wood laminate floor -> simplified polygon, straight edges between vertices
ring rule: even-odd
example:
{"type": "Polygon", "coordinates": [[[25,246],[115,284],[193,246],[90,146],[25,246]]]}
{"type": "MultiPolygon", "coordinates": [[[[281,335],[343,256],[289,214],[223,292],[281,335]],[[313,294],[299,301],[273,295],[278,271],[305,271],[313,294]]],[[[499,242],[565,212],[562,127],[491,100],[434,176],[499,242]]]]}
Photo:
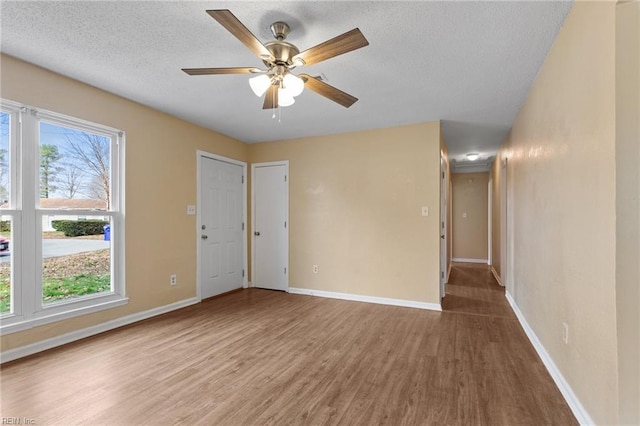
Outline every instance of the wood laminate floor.
{"type": "Polygon", "coordinates": [[[504,288],[499,285],[487,265],[468,263],[454,263],[451,272],[446,289],[446,296],[442,303],[443,311],[483,315],[517,320],[505,296],[504,288]]]}
{"type": "Polygon", "coordinates": [[[37,425],[243,425],[372,424],[407,425],[576,425],[576,421],[507,305],[501,288],[487,278],[486,266],[461,264],[454,266],[444,312],[439,312],[320,298],[254,289],[244,290],[4,365],[0,369],[1,415],[33,419],[37,425]]]}

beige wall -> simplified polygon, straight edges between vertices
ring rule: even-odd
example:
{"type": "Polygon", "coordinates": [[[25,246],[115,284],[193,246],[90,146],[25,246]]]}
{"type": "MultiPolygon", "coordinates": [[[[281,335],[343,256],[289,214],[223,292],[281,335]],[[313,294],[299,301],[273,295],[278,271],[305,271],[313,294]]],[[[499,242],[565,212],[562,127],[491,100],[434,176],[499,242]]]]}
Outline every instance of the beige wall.
{"type": "Polygon", "coordinates": [[[502,165],[500,157],[496,156],[490,173],[490,177],[492,182],[492,198],[490,201],[492,204],[492,215],[491,220],[492,226],[491,230],[492,236],[491,256],[492,258],[492,267],[504,286],[506,280],[502,277],[501,266],[501,228],[502,206],[500,201],[501,193],[502,165]]]}
{"type": "Polygon", "coordinates": [[[247,145],[217,133],[191,124],[81,83],[3,55],[1,59],[0,97],[121,129],[126,132],[126,292],[130,300],[128,305],[39,327],[26,331],[2,336],[1,343],[3,351],[128,315],[196,296],[196,216],[186,216],[186,205],[196,203],[196,149],[204,150],[243,161],[247,160],[247,145]],[[178,286],[169,286],[169,276],[172,272],[178,275],[178,286]]]}
{"type": "Polygon", "coordinates": [[[509,189],[508,217],[513,227],[513,261],[508,288],[529,324],[587,411],[597,424],[618,424],[618,379],[616,326],[615,193],[615,2],[575,2],[513,126],[511,135],[499,154],[500,159],[508,157],[507,182],[509,189]],[[567,345],[562,339],[562,322],[569,325],[569,340],[567,345]]]}
{"type": "Polygon", "coordinates": [[[488,189],[489,173],[455,173],[451,176],[452,192],[452,207],[453,259],[462,259],[488,260],[488,189]]]}
{"type": "Polygon", "coordinates": [[[439,210],[440,126],[438,122],[370,131],[258,144],[250,146],[251,163],[284,160],[290,160],[290,286],[310,289],[435,303],[439,303],[439,210]],[[429,207],[429,217],[421,217],[422,205],[429,207]],[[319,274],[311,273],[314,264],[319,266],[319,274]]]}
{"type": "Polygon", "coordinates": [[[618,358],[620,409],[620,423],[625,424],[640,424],[640,264],[640,216],[639,212],[640,194],[640,2],[636,1],[629,3],[619,3],[616,8],[616,212],[616,250],[617,254],[616,273],[618,358]]]}
{"type": "Polygon", "coordinates": [[[1,344],[4,351],[125,316],[196,296],[196,246],[195,217],[185,215],[186,205],[196,203],[196,150],[203,150],[243,161],[290,160],[290,286],[435,303],[439,303],[439,199],[440,125],[436,122],[396,128],[249,146],[212,131],[204,129],[95,88],[3,55],[1,97],[121,129],[126,133],[126,289],[130,302],[125,306],[2,336],[1,344]],[[168,276],[177,273],[179,285],[169,287],[168,276]],[[421,217],[422,205],[429,206],[429,217],[421,217]],[[320,274],[312,274],[311,264],[320,265],[320,274]],[[171,235],[171,250],[167,250],[167,235],[171,235]]]}

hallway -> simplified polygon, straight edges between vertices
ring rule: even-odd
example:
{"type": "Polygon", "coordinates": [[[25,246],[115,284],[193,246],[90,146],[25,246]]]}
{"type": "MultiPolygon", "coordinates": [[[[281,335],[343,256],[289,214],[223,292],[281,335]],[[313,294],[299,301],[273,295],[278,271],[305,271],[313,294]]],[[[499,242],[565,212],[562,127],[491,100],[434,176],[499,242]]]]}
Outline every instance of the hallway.
{"type": "Polygon", "coordinates": [[[492,415],[485,417],[489,424],[578,424],[556,385],[529,341],[505,296],[505,289],[497,283],[489,268],[486,264],[453,262],[445,296],[442,303],[443,312],[456,317],[458,326],[452,329],[454,333],[454,357],[463,360],[463,369],[469,368],[466,377],[476,398],[483,394],[482,390],[492,392],[494,400],[484,399],[484,410],[493,411],[492,415]],[[518,399],[520,413],[517,417],[504,416],[513,408],[513,398],[518,399]]]}
{"type": "Polygon", "coordinates": [[[446,286],[446,295],[442,304],[443,311],[470,314],[476,314],[517,320],[505,297],[505,289],[497,283],[490,270],[489,266],[482,264],[453,262],[449,282],[446,286]]]}

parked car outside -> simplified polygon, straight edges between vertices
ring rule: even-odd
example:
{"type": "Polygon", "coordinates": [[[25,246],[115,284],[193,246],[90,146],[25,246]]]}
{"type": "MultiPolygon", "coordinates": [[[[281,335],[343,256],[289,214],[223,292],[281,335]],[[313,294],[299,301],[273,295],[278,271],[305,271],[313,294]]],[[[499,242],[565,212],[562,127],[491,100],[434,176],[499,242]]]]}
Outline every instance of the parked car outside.
{"type": "Polygon", "coordinates": [[[10,254],[9,247],[9,239],[8,239],[4,237],[0,236],[0,256],[6,255],[10,254]]]}

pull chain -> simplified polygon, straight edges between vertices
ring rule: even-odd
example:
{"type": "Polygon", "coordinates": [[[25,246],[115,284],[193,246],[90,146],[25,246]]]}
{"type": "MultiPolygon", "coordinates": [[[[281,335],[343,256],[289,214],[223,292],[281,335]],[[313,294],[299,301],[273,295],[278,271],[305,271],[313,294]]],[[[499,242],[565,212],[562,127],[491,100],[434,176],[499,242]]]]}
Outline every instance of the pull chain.
{"type": "MultiPolygon", "coordinates": [[[[276,90],[272,91],[272,105],[275,104],[275,96],[276,90]]],[[[272,109],[272,119],[274,119],[276,118],[275,109],[272,109]]]]}

